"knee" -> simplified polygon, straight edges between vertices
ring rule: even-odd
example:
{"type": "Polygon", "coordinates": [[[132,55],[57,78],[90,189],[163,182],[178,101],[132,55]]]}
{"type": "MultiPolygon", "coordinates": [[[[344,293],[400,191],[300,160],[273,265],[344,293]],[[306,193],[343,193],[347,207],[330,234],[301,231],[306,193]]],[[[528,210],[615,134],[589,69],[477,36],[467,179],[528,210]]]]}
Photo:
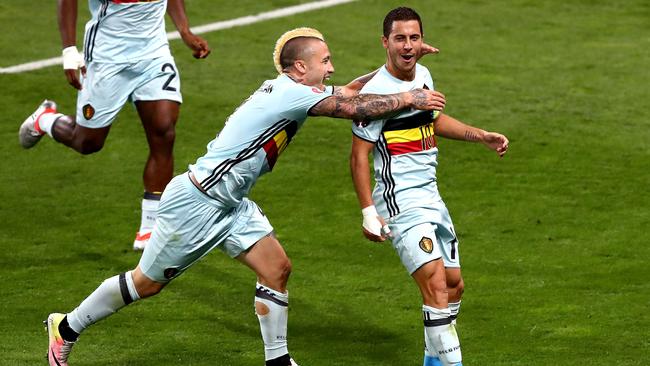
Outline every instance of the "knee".
{"type": "Polygon", "coordinates": [[[276,271],[278,280],[286,284],[291,273],[292,267],[292,265],[289,259],[290,258],[285,258],[278,266],[277,270],[276,271]]]}
{"type": "Polygon", "coordinates": [[[286,257],[282,260],[278,261],[274,263],[272,268],[266,273],[266,277],[261,279],[265,284],[274,289],[281,291],[285,288],[289,278],[292,268],[291,261],[286,257]]]}
{"type": "Polygon", "coordinates": [[[458,280],[451,283],[448,280],[447,287],[449,294],[449,301],[453,301],[455,302],[460,300],[464,292],[464,282],[462,278],[459,278],[458,280]]]}
{"type": "Polygon", "coordinates": [[[140,298],[142,299],[156,295],[161,292],[164,287],[164,285],[158,283],[155,283],[151,284],[136,286],[136,291],[137,291],[140,298]]]}
{"type": "Polygon", "coordinates": [[[170,120],[164,123],[159,123],[157,128],[151,129],[148,133],[148,138],[153,141],[157,145],[161,144],[166,146],[173,145],[175,138],[175,121],[170,120]]]}
{"type": "Polygon", "coordinates": [[[99,151],[103,148],[104,144],[104,141],[93,140],[91,139],[87,139],[82,141],[80,145],[79,152],[84,155],[88,155],[99,151]]]}

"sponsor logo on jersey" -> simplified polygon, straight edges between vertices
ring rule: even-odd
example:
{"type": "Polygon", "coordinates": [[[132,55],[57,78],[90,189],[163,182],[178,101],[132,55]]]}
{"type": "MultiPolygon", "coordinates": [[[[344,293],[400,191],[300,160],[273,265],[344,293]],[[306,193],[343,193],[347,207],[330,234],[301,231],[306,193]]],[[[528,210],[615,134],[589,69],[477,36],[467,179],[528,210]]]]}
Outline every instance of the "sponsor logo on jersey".
{"type": "Polygon", "coordinates": [[[429,254],[432,253],[433,247],[433,240],[427,237],[422,237],[422,238],[419,243],[419,247],[425,252],[429,254]]]}
{"type": "Polygon", "coordinates": [[[95,109],[89,104],[87,104],[83,106],[82,111],[83,115],[86,120],[90,120],[94,115],[95,113],[95,109]]]}
{"type": "Polygon", "coordinates": [[[320,94],[324,92],[324,91],[319,89],[315,87],[314,88],[313,86],[311,90],[316,93],[320,94]]]}

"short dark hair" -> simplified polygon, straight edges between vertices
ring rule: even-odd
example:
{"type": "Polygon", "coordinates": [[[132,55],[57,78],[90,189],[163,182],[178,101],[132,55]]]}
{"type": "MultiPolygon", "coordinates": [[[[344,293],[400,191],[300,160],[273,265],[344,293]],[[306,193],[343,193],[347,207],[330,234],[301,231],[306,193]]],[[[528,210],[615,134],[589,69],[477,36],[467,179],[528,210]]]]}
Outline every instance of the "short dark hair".
{"type": "Polygon", "coordinates": [[[315,37],[300,36],[288,40],[282,49],[280,57],[280,64],[283,70],[293,65],[296,60],[304,57],[306,51],[311,50],[310,43],[314,40],[322,41],[320,39],[315,37]]]}
{"type": "Polygon", "coordinates": [[[383,34],[387,39],[392,29],[393,22],[398,21],[402,21],[417,20],[419,24],[420,29],[420,33],[423,35],[422,23],[419,15],[414,9],[407,7],[399,7],[390,11],[385,17],[383,23],[383,34]]]}

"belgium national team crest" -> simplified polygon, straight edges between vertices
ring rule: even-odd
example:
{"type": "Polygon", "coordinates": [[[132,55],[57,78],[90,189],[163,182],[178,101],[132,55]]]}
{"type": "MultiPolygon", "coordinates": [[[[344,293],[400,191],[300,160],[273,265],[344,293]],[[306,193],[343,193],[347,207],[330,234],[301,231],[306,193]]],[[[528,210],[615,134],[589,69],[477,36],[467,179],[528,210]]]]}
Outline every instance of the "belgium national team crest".
{"type": "Polygon", "coordinates": [[[94,115],[95,113],[95,109],[89,104],[85,104],[82,109],[83,115],[86,120],[90,120],[94,115]]]}
{"type": "Polygon", "coordinates": [[[433,240],[427,237],[422,237],[422,238],[419,243],[420,248],[425,252],[428,253],[432,253],[433,247],[433,240]]]}

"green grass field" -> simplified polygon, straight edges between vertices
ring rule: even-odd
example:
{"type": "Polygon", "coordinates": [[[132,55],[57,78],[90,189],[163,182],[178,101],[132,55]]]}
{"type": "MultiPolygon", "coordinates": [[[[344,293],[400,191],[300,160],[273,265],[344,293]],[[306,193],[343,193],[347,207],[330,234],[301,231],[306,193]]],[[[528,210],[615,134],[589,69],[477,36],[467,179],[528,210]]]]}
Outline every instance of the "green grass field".
{"type": "MultiPolygon", "coordinates": [[[[650,3],[646,1],[558,0],[434,1],[406,1],[422,14],[426,40],[442,49],[439,55],[422,59],[448,100],[446,112],[470,124],[507,134],[512,148],[503,160],[479,145],[440,140],[439,187],[453,217],[460,238],[466,291],[458,324],[466,365],[650,365],[650,239],[650,3]]],[[[77,97],[58,66],[25,73],[0,76],[3,121],[0,125],[0,273],[2,365],[43,365],[48,337],[40,323],[52,311],[70,311],[105,278],[134,267],[140,255],[131,251],[131,242],[139,222],[142,168],[147,151],[143,132],[132,106],[124,107],[102,152],[83,157],[47,139],[27,152],[17,144],[17,127],[44,97],[56,100],[62,112],[72,113],[77,97]]],[[[258,182],[251,196],[266,212],[293,262],[289,327],[290,351],[305,366],[360,365],[421,365],[423,341],[419,294],[390,245],[369,243],[360,233],[361,218],[348,170],[350,131],[347,121],[311,118],[273,171],[258,182]]],[[[70,365],[263,365],[263,350],[253,309],[254,274],[216,250],[156,297],[135,304],[85,332],[70,357],[70,365]]],[[[180,70],[185,101],[177,130],[175,170],[179,173],[203,153],[228,116],[264,79],[275,77],[270,55],[276,38],[291,27],[310,26],[320,29],[328,40],[337,72],[331,82],[340,85],[383,64],[384,54],[379,41],[382,17],[400,1],[360,0],[354,3],[203,35],[213,47],[213,54],[205,61],[195,61],[179,40],[171,43],[180,70]]],[[[56,56],[60,51],[54,1],[8,1],[0,3],[0,67],[56,56]]],[[[302,1],[236,1],[185,0],[191,22],[198,25],[292,5],[302,1]]],[[[80,25],[87,19],[86,2],[81,0],[80,25]]]]}

